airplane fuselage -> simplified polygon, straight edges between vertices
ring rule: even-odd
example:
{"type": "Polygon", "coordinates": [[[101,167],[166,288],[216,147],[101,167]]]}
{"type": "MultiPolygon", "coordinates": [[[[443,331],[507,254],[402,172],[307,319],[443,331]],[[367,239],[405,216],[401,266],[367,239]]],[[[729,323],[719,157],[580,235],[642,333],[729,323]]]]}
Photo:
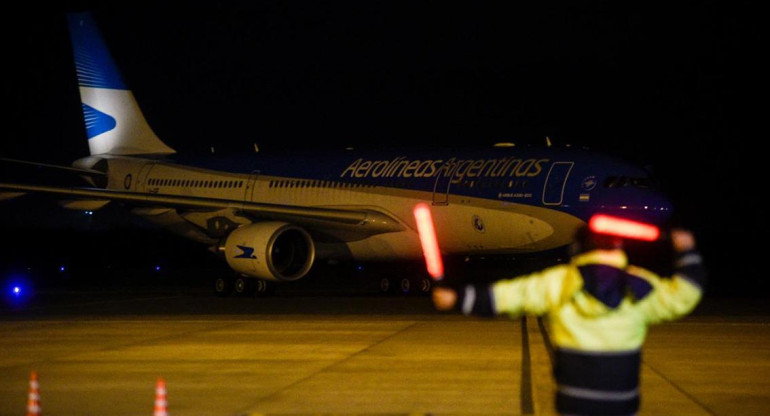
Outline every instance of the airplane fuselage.
{"type": "MultiPolygon", "coordinates": [[[[537,148],[492,148],[480,150],[359,152],[355,151],[314,155],[289,154],[268,156],[256,153],[224,158],[208,157],[193,159],[177,156],[164,161],[131,157],[108,157],[108,189],[150,194],[208,198],[289,206],[303,206],[374,211],[394,219],[404,227],[402,231],[364,235],[314,224],[313,233],[323,257],[347,257],[360,260],[419,258],[421,253],[411,212],[414,205],[422,201],[431,201],[441,248],[447,254],[522,253],[553,249],[569,243],[576,229],[596,210],[636,209],[635,214],[649,218],[667,215],[668,208],[652,190],[633,188],[634,199],[648,199],[641,212],[637,203],[622,195],[623,188],[609,189],[601,184],[613,177],[646,178],[646,173],[622,162],[579,149],[537,148]]],[[[213,245],[233,229],[258,220],[255,215],[232,209],[177,211],[160,206],[156,208],[144,206],[136,209],[136,213],[197,241],[213,245]]]]}

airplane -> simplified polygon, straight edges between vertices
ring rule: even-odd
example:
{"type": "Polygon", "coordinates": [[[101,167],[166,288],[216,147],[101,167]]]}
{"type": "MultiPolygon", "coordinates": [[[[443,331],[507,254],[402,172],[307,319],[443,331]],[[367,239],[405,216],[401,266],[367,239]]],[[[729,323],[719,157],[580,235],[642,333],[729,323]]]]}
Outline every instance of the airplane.
{"type": "MultiPolygon", "coordinates": [[[[293,150],[282,152],[246,152],[233,155],[192,156],[177,152],[155,135],[106,46],[92,14],[85,12],[67,16],[90,155],[74,161],[71,166],[39,165],[78,174],[88,183],[74,187],[0,182],[0,199],[14,198],[29,193],[47,194],[61,199],[60,204],[67,209],[95,211],[110,203],[122,203],[134,213],[169,231],[202,244],[220,256],[235,273],[215,277],[214,288],[218,295],[266,293],[270,282],[291,282],[304,278],[315,264],[324,261],[389,261],[422,259],[422,252],[411,209],[420,201],[430,204],[443,256],[473,256],[538,253],[568,246],[576,230],[596,212],[613,213],[658,224],[671,217],[672,207],[646,170],[618,158],[577,147],[558,146],[520,147],[508,143],[480,148],[359,150],[347,149],[334,152],[306,154],[293,150]]],[[[401,277],[401,286],[431,287],[428,276],[401,277]]],[[[4,159],[5,163],[38,163],[4,159]]]]}

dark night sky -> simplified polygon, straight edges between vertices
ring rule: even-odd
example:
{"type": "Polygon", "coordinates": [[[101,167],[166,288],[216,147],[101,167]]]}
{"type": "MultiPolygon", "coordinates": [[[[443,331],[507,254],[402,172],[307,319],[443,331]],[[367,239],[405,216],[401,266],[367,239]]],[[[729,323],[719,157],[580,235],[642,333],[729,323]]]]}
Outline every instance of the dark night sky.
{"type": "MultiPolygon", "coordinates": [[[[120,6],[92,7],[124,76],[157,134],[178,151],[249,150],[255,141],[263,151],[282,148],[382,147],[432,143],[448,147],[493,143],[501,139],[522,143],[542,143],[547,134],[555,143],[572,143],[606,151],[652,167],[682,213],[684,223],[707,237],[709,255],[722,255],[722,242],[729,241],[729,256],[739,256],[738,247],[749,245],[748,238],[768,231],[768,220],[759,197],[767,188],[759,172],[764,160],[758,145],[767,134],[759,125],[763,119],[766,78],[759,6],[753,2],[727,1],[637,2],[587,1],[517,5],[521,2],[413,1],[206,2],[204,7],[155,2],[130,2],[120,6]]],[[[13,14],[12,25],[3,28],[6,82],[12,105],[5,112],[12,130],[0,143],[0,155],[65,164],[87,153],[63,8],[25,7],[13,14]]]]}

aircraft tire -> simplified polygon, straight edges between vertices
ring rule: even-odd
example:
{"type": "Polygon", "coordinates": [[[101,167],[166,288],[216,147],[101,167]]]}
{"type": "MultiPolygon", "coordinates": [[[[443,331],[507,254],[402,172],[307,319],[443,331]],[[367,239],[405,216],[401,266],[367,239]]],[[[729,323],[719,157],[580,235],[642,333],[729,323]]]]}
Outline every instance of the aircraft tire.
{"type": "Polygon", "coordinates": [[[390,279],[386,277],[382,277],[379,281],[379,292],[382,294],[386,294],[390,293],[392,288],[392,284],[390,279]]]}
{"type": "Polygon", "coordinates": [[[274,283],[259,279],[255,279],[253,283],[254,283],[254,289],[252,293],[259,297],[263,297],[271,295],[275,289],[275,285],[274,283]]]}
{"type": "Polygon", "coordinates": [[[217,296],[222,297],[226,297],[230,295],[233,291],[233,287],[234,279],[230,277],[217,277],[214,282],[214,291],[217,296]]]}
{"type": "Polygon", "coordinates": [[[413,285],[411,280],[405,277],[400,279],[400,283],[399,288],[402,294],[406,295],[410,293],[413,289],[413,285]]]}
{"type": "Polygon", "coordinates": [[[422,294],[427,294],[431,292],[433,286],[433,282],[430,278],[422,277],[424,278],[420,278],[417,287],[419,288],[419,292],[422,294]]]}
{"type": "Polygon", "coordinates": [[[257,288],[256,279],[249,278],[243,277],[239,277],[234,280],[233,289],[235,295],[241,297],[250,296],[254,294],[257,288]]]}

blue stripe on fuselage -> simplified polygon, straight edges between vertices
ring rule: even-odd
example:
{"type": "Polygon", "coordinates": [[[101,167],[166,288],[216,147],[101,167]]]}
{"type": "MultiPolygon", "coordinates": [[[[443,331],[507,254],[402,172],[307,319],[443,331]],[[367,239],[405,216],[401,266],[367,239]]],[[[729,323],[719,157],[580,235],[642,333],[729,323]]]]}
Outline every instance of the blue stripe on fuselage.
{"type": "MultiPolygon", "coordinates": [[[[220,171],[245,174],[257,172],[261,175],[280,178],[344,182],[428,192],[438,189],[445,193],[448,187],[450,194],[501,201],[505,203],[543,206],[543,190],[554,162],[569,162],[573,164],[567,182],[564,186],[563,203],[545,206],[586,219],[598,209],[606,192],[600,184],[590,191],[590,200],[582,203],[579,196],[586,193],[584,182],[600,181],[610,175],[626,175],[632,177],[647,177],[646,172],[617,158],[573,148],[533,148],[500,148],[414,151],[410,150],[317,152],[306,154],[295,152],[196,156],[172,155],[169,160],[179,164],[220,171]]],[[[651,193],[635,190],[614,191],[615,199],[621,194],[621,204],[630,207],[650,205],[651,193]]]]}
{"type": "Polygon", "coordinates": [[[383,186],[399,181],[414,189],[428,190],[424,184],[430,184],[430,192],[437,178],[450,179],[456,184],[465,181],[487,179],[522,178],[538,178],[545,176],[547,167],[552,159],[552,155],[544,156],[535,152],[453,151],[425,151],[421,152],[390,150],[385,152],[348,151],[306,154],[288,152],[267,154],[256,153],[238,154],[223,156],[215,155],[198,157],[174,156],[172,160],[178,163],[208,169],[239,173],[251,173],[256,171],[263,175],[319,180],[351,181],[383,186]]]}

